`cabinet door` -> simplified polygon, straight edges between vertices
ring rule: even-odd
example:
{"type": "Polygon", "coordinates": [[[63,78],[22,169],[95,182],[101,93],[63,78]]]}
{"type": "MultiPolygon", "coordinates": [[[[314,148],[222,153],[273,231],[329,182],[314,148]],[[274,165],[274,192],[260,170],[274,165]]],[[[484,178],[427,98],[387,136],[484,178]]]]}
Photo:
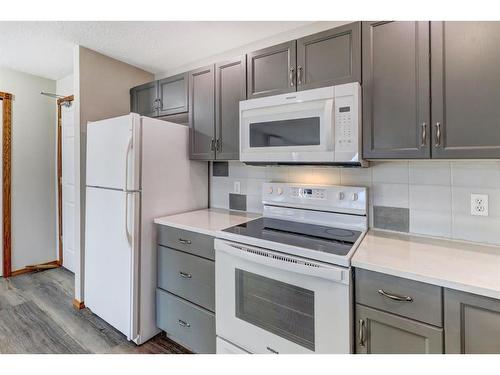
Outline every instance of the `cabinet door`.
{"type": "Polygon", "coordinates": [[[247,73],[248,99],[265,96],[282,94],[296,91],[296,40],[284,43],[257,51],[251,52],[247,57],[248,75],[247,73]]]}
{"type": "Polygon", "coordinates": [[[163,116],[176,114],[186,112],[188,111],[188,76],[186,72],[178,75],[166,78],[158,81],[158,96],[159,116],[163,116]]]}
{"type": "Polygon", "coordinates": [[[432,105],[433,143],[432,156],[438,158],[500,158],[500,127],[498,123],[500,116],[500,49],[500,22],[431,22],[432,86],[432,105]]]}
{"type": "Polygon", "coordinates": [[[350,24],[308,36],[297,40],[297,86],[298,90],[305,90],[320,87],[329,86],[351,82],[361,81],[361,22],[356,22],[350,24]]]}
{"type": "Polygon", "coordinates": [[[356,304],[356,353],[361,354],[441,354],[443,351],[443,329],[401,317],[356,304]]]}
{"type": "Polygon", "coordinates": [[[363,22],[363,153],[363,157],[369,159],[392,158],[430,158],[430,134],[429,29],[429,22],[363,22]]]}
{"type": "Polygon", "coordinates": [[[131,112],[150,117],[156,117],[158,114],[157,106],[158,88],[157,81],[153,81],[133,88],[130,90],[131,102],[131,112]]]}
{"type": "Polygon", "coordinates": [[[215,128],[214,101],[215,97],[214,88],[215,79],[214,68],[214,64],[189,72],[189,106],[190,110],[189,114],[190,132],[190,147],[191,159],[212,160],[215,158],[215,128]]]}
{"type": "Polygon", "coordinates": [[[216,64],[216,106],[215,110],[216,116],[216,146],[217,152],[216,159],[223,160],[239,160],[239,100],[246,100],[246,57],[242,56],[222,63],[216,64]]]}
{"type": "Polygon", "coordinates": [[[493,299],[457,291],[446,289],[444,294],[445,328],[445,349],[446,353],[459,354],[457,353],[466,354],[493,353],[500,354],[500,300],[493,299]]]}

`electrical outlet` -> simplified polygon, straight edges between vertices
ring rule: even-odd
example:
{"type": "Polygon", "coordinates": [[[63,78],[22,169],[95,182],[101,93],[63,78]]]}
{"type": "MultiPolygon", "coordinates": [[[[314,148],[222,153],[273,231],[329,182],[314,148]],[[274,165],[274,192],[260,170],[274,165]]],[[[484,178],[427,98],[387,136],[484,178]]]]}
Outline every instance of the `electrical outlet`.
{"type": "Polygon", "coordinates": [[[480,216],[488,216],[488,195],[486,194],[471,194],[471,215],[480,216]]]}
{"type": "Polygon", "coordinates": [[[240,194],[241,190],[241,186],[240,181],[234,181],[233,188],[233,192],[236,194],[240,194]]]}

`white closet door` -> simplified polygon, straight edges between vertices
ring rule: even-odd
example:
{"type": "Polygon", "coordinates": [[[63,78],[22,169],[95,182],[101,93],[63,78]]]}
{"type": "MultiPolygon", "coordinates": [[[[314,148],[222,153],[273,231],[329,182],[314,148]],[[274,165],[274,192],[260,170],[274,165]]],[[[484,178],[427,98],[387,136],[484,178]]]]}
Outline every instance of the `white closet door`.
{"type": "Polygon", "coordinates": [[[62,109],[62,211],[63,219],[62,223],[63,263],[63,267],[75,273],[76,256],[75,224],[76,217],[75,206],[76,189],[75,184],[75,137],[74,114],[74,105],[69,107],[63,106],[62,109]]]}

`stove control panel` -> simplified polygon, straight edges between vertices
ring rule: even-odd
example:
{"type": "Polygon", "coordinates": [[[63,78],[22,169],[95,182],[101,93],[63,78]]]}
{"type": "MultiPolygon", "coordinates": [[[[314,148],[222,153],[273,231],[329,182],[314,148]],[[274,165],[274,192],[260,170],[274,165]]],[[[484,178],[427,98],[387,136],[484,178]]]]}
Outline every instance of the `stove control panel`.
{"type": "Polygon", "coordinates": [[[336,185],[314,185],[281,183],[264,183],[262,191],[262,201],[264,205],[270,205],[336,212],[352,213],[366,215],[367,209],[367,189],[364,187],[340,186],[336,185]]]}

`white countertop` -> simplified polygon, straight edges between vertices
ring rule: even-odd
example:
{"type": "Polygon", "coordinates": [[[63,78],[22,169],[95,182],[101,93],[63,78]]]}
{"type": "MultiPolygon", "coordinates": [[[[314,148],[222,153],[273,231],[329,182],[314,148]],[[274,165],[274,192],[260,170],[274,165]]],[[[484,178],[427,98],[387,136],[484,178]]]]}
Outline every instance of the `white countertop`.
{"type": "Polygon", "coordinates": [[[212,236],[216,236],[218,231],[250,221],[261,216],[257,214],[242,212],[237,212],[223,209],[209,208],[210,209],[205,209],[167,216],[154,219],[154,223],[186,230],[193,231],[212,236]]]}
{"type": "Polygon", "coordinates": [[[490,297],[500,299],[500,246],[486,246],[456,241],[432,238],[370,230],[365,237],[352,258],[352,266],[432,284],[490,297]]]}

